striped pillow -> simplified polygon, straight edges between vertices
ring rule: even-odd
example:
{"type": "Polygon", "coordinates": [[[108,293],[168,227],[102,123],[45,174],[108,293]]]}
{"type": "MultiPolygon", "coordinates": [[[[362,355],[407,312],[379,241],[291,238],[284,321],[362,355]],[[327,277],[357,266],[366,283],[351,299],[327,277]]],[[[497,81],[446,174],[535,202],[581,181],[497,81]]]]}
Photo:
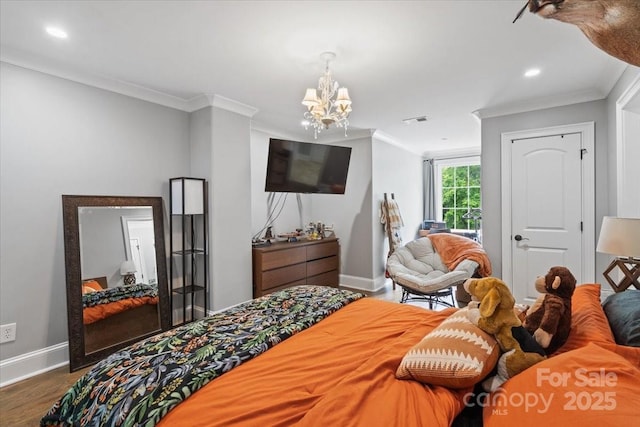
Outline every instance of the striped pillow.
{"type": "Polygon", "coordinates": [[[467,319],[467,308],[457,311],[435,328],[405,354],[396,372],[396,378],[414,380],[424,383],[456,389],[470,387],[483,379],[494,368],[500,354],[500,350],[496,340],[489,334],[483,331],[467,319]]]}

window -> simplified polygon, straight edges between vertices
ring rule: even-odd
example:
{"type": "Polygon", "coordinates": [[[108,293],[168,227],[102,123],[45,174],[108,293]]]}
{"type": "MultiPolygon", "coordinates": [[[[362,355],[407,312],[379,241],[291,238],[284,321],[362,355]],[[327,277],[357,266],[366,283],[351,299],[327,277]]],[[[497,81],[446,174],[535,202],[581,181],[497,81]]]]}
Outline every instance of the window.
{"type": "Polygon", "coordinates": [[[457,229],[475,230],[480,228],[481,206],[481,173],[480,158],[476,156],[456,159],[438,160],[434,162],[435,168],[436,212],[439,219],[445,222],[448,228],[457,229]]]}

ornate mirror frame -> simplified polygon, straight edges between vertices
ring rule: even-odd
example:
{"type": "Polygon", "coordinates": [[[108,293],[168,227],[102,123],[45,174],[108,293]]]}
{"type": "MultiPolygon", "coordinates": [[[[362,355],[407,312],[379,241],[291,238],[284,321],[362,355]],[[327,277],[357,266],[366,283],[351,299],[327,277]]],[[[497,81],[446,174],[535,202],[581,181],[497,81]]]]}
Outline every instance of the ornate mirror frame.
{"type": "Polygon", "coordinates": [[[163,216],[163,201],[161,197],[103,196],[90,196],[62,195],[67,299],[70,371],[72,372],[101,360],[119,349],[152,335],[171,328],[170,298],[168,290],[165,243],[165,234],[163,216]],[[155,253],[157,273],[159,322],[160,328],[140,336],[110,346],[106,346],[90,353],[85,350],[85,331],[83,319],[82,284],[79,218],[79,207],[115,207],[117,206],[126,207],[144,206],[152,209],[155,244],[155,253]]]}

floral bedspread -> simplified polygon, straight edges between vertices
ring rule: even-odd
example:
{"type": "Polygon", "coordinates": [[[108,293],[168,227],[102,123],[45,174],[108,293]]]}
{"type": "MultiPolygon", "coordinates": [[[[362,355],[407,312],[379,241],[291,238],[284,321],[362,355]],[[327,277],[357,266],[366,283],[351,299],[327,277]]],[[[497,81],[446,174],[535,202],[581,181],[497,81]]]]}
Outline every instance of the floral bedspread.
{"type": "Polygon", "coordinates": [[[260,354],[282,341],[314,324],[355,300],[362,298],[362,294],[320,286],[301,286],[283,290],[236,306],[203,319],[154,336],[121,350],[100,362],[77,382],[49,411],[41,420],[41,426],[55,425],[90,426],[153,426],[173,408],[213,379],[260,354]]]}
{"type": "Polygon", "coordinates": [[[94,292],[87,293],[82,295],[83,308],[114,302],[129,298],[153,297],[157,297],[158,293],[157,285],[143,284],[136,284],[134,285],[113,287],[94,292]]]}

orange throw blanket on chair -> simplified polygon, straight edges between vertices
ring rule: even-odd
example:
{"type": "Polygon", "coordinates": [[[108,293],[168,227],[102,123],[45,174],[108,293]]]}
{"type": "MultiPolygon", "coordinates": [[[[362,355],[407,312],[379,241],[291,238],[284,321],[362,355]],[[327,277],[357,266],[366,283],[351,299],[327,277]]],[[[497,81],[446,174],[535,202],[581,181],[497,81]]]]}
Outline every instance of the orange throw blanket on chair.
{"type": "Polygon", "coordinates": [[[427,236],[431,241],[434,248],[442,260],[449,270],[453,270],[459,263],[465,259],[469,259],[479,263],[478,272],[483,278],[492,275],[492,270],[490,261],[485,251],[479,243],[466,237],[448,233],[436,233],[427,236]]]}

